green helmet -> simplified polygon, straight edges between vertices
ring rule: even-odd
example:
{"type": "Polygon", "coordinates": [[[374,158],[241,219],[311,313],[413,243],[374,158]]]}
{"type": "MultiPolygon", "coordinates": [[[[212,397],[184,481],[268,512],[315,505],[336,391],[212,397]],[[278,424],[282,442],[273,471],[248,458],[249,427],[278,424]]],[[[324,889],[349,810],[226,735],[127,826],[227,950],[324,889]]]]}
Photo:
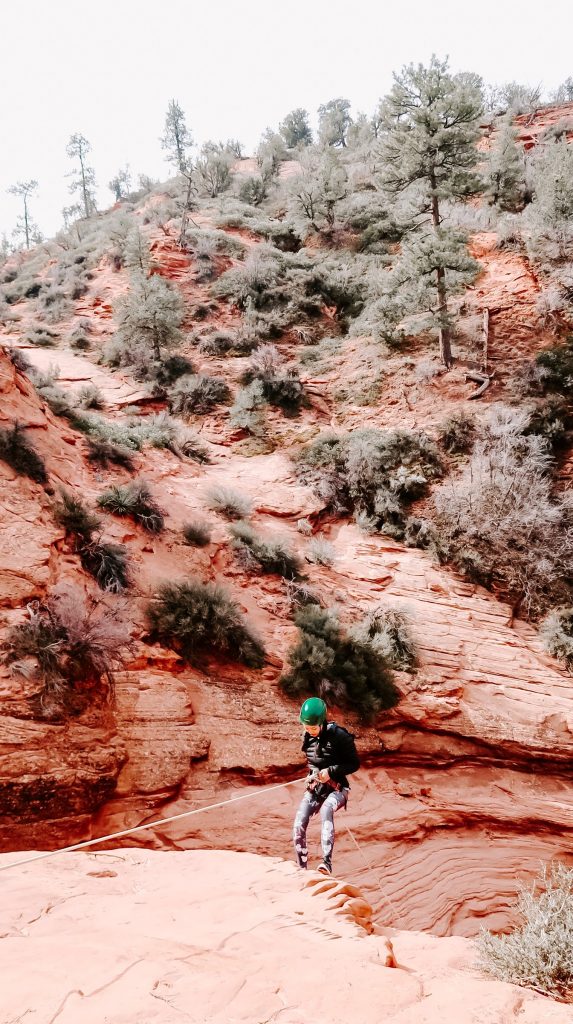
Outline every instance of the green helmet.
{"type": "Polygon", "coordinates": [[[301,708],[300,715],[300,720],[303,724],[310,725],[321,725],[326,721],[327,713],[327,707],[325,703],[322,699],[315,697],[306,699],[301,708]]]}

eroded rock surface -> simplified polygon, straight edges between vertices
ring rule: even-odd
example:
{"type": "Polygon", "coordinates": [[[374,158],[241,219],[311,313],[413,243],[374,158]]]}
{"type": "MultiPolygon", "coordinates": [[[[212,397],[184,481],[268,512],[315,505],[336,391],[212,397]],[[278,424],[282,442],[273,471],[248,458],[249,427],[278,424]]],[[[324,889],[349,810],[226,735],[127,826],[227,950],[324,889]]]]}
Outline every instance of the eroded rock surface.
{"type": "MultiPolygon", "coordinates": [[[[560,1024],[571,1019],[571,1009],[535,993],[487,978],[473,968],[474,952],[468,940],[393,932],[390,939],[372,923],[369,905],[358,889],[344,881],[309,872],[307,878],[282,860],[214,850],[179,854],[120,850],[115,853],[73,855],[16,868],[3,874],[2,945],[4,976],[2,1007],[3,1021],[34,1019],[40,1024],[86,1024],[148,1022],[171,1024],[183,1019],[196,1024],[254,1024],[275,1020],[290,1024],[340,1024],[394,1021],[398,1024],[473,1024],[477,1021],[499,1024],[518,1018],[524,1024],[560,1024]]],[[[0,868],[11,859],[3,855],[0,868]]]]}

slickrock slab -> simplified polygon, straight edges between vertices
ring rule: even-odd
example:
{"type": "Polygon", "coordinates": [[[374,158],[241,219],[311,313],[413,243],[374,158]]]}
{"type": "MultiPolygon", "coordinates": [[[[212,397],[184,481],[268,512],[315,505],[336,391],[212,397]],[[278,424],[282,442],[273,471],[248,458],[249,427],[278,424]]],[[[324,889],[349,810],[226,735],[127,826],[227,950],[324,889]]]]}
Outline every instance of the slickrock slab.
{"type": "MultiPolygon", "coordinates": [[[[381,1019],[399,1024],[475,1024],[476,1020],[504,1024],[518,1015],[523,1024],[560,1024],[571,1019],[571,1009],[529,991],[483,977],[472,966],[474,951],[467,939],[440,939],[406,932],[393,934],[391,942],[371,923],[370,908],[359,890],[341,880],[303,873],[278,859],[211,850],[179,854],[120,850],[116,853],[78,854],[13,869],[3,875],[2,945],[3,963],[2,1022],[28,1020],[41,1024],[142,1024],[173,1024],[181,1020],[199,1024],[260,1024],[264,1021],[323,1024],[377,1024],[381,1019]]],[[[0,866],[14,859],[3,855],[0,866]]]]}

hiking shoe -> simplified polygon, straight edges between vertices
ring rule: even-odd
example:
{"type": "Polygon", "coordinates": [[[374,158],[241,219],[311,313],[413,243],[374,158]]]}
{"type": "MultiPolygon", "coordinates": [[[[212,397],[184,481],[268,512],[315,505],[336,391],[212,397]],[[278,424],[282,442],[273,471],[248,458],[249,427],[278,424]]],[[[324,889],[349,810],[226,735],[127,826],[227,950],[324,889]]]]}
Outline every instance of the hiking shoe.
{"type": "Polygon", "coordinates": [[[320,863],[317,869],[320,873],[331,875],[332,873],[332,866],[330,861],[326,860],[320,863]]]}

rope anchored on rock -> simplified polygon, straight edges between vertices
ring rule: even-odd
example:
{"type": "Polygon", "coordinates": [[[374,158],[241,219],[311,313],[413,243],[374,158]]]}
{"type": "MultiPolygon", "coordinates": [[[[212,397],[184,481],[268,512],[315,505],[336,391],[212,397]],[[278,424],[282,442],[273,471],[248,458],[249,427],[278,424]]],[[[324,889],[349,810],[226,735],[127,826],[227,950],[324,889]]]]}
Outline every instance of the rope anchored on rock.
{"type": "Polygon", "coordinates": [[[0,865],[0,871],[6,870],[65,853],[74,852],[149,829],[211,810],[261,796],[298,783],[307,781],[307,776],[286,782],[274,785],[270,788],[255,792],[251,792],[198,808],[193,809],[116,832],[98,838],[92,839],[54,850],[42,852],[4,865],[0,865]]]}

